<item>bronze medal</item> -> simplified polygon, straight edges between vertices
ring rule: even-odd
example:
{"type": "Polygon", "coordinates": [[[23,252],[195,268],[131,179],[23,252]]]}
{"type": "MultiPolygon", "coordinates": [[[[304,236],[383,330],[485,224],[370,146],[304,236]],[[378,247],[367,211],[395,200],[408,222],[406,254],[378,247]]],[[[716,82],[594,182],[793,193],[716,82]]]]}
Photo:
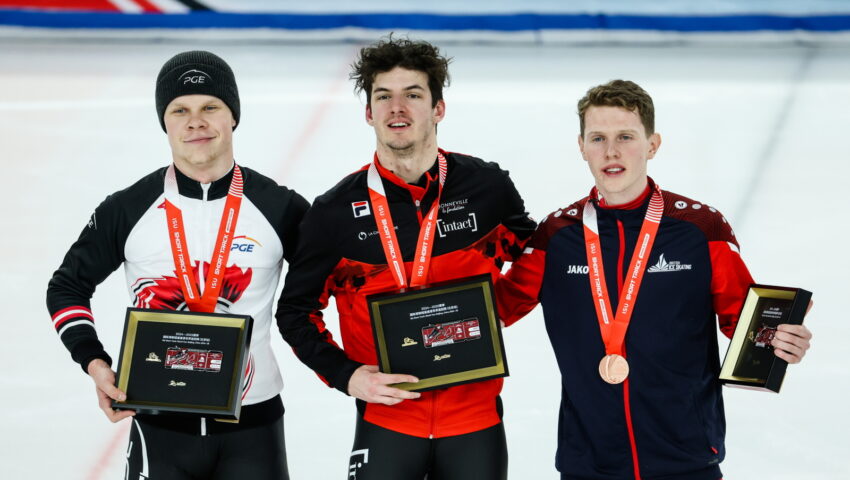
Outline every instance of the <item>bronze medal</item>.
{"type": "Polygon", "coordinates": [[[610,384],[620,384],[626,379],[629,373],[629,364],[625,358],[616,354],[608,354],[600,361],[599,368],[599,374],[604,381],[610,384]]]}

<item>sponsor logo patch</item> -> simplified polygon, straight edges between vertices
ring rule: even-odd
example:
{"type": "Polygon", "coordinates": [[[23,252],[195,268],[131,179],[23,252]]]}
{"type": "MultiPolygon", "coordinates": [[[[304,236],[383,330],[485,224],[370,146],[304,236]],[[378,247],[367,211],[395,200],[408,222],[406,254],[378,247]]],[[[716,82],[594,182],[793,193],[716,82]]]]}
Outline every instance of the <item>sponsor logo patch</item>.
{"type": "Polygon", "coordinates": [[[245,253],[252,253],[256,247],[262,247],[262,244],[257,240],[253,238],[242,235],[234,237],[233,242],[231,248],[231,252],[237,251],[245,253]]]}
{"type": "Polygon", "coordinates": [[[590,268],[586,265],[569,265],[567,268],[567,272],[566,272],[568,275],[573,274],[588,274],[590,268]]]}
{"type": "Polygon", "coordinates": [[[196,69],[192,69],[187,71],[180,75],[178,81],[180,85],[199,85],[208,84],[212,82],[212,77],[205,72],[196,69]]]}
{"type": "Polygon", "coordinates": [[[446,222],[441,219],[437,219],[437,229],[440,237],[446,237],[449,232],[454,232],[464,230],[468,230],[475,232],[478,230],[477,221],[475,213],[469,213],[466,220],[446,222]]]}
{"type": "Polygon", "coordinates": [[[371,213],[369,203],[368,201],[359,201],[351,203],[354,215],[354,218],[358,218],[370,215],[371,213]]]}
{"type": "Polygon", "coordinates": [[[664,254],[661,254],[657,263],[649,268],[647,272],[651,273],[666,272],[671,272],[685,270],[691,270],[693,265],[687,264],[682,264],[678,261],[673,261],[669,262],[664,258],[664,254]]]}

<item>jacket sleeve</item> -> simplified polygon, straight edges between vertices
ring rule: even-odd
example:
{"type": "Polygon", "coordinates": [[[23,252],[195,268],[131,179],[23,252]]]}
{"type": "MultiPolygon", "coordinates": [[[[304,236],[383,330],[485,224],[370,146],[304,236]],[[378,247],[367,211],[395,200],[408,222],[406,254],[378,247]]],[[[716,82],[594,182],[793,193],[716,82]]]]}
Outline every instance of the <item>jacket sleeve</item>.
{"type": "Polygon", "coordinates": [[[317,203],[307,211],[299,230],[298,246],[289,267],[281,297],[279,301],[276,316],[279,329],[284,339],[291,347],[300,360],[312,369],[328,384],[347,394],[349,378],[361,364],[350,360],[345,353],[334,341],[323,320],[322,311],[327,305],[329,297],[333,292],[332,273],[341,258],[335,244],[337,239],[334,230],[328,227],[333,225],[326,212],[327,207],[317,203]]]}
{"type": "Polygon", "coordinates": [[[710,226],[706,229],[711,263],[711,290],[714,309],[718,318],[719,328],[727,337],[731,338],[737,325],[739,315],[750,286],[754,281],[739,252],[739,247],[732,228],[720,212],[716,212],[712,217],[710,226]]]}
{"type": "Polygon", "coordinates": [[[504,199],[504,214],[502,219],[502,223],[507,229],[509,233],[502,238],[502,249],[507,255],[506,261],[514,261],[522,255],[524,246],[534,232],[537,225],[525,209],[524,202],[509,176],[507,172],[504,172],[504,194],[502,198],[504,199]]]}
{"type": "Polygon", "coordinates": [[[709,246],[712,268],[711,289],[714,309],[718,317],[719,326],[724,335],[731,338],[737,325],[739,314],[745,300],[749,287],[754,281],[742,259],[736,243],[721,241],[710,241],[709,246]]]}
{"type": "Polygon", "coordinates": [[[84,371],[91,360],[101,358],[111,365],[112,361],[97,336],[90,306],[90,300],[97,286],[119,267],[124,260],[123,245],[118,226],[119,212],[111,195],[97,208],[75,243],[70,247],[60,266],[54,273],[48,284],[46,300],[48,310],[52,318],[54,328],[75,362],[79,363],[84,371]]]}
{"type": "Polygon", "coordinates": [[[499,277],[496,283],[495,288],[498,312],[506,326],[513,324],[531,311],[538,305],[546,261],[546,249],[548,245],[549,230],[551,226],[545,219],[537,229],[526,244],[521,256],[515,260],[506,274],[499,277]]]}

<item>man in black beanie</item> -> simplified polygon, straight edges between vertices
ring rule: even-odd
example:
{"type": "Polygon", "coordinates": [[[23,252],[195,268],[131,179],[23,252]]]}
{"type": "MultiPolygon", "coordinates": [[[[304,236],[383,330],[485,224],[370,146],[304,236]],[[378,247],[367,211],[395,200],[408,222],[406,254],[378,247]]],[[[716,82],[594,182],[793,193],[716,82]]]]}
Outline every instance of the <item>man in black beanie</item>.
{"type": "MultiPolygon", "coordinates": [[[[271,305],[281,272],[282,259],[290,260],[294,252],[300,222],[309,204],[302,196],[264,176],[234,163],[232,135],[240,119],[239,95],[232,70],[221,58],[204,50],[180,53],[166,62],[157,78],[155,98],[158,118],[171,146],[173,163],[151,173],[129,187],[110,195],[101,203],[49,282],[46,301],[57,333],[71,355],[95,383],[100,408],[113,423],[132,416],[126,479],[167,479],[214,478],[288,479],[283,426],[282,379],[270,346],[271,305]],[[156,310],[170,310],[248,315],[254,319],[247,370],[241,391],[242,405],[239,423],[227,423],[203,416],[146,415],[129,410],[113,410],[112,400],[125,401],[128,396],[116,387],[111,358],[96,335],[90,301],[96,287],[123,263],[132,307],[156,310]]],[[[119,319],[124,312],[114,312],[119,319]]]]}

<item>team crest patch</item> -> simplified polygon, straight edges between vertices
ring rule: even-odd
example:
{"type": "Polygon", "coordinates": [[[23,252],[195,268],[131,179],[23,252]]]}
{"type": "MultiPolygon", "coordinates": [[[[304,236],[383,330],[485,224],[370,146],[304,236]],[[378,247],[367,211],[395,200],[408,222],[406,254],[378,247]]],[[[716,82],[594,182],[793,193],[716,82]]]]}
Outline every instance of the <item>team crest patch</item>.
{"type": "Polygon", "coordinates": [[[472,318],[463,320],[445,323],[427,325],[422,328],[423,344],[425,348],[430,348],[462,342],[480,339],[481,335],[479,322],[478,318],[472,318]]]}
{"type": "Polygon", "coordinates": [[[354,215],[354,218],[358,218],[370,215],[371,213],[369,203],[368,201],[359,201],[351,203],[354,215]]]}
{"type": "Polygon", "coordinates": [[[166,355],[165,368],[171,369],[197,371],[220,372],[223,358],[223,352],[212,350],[203,350],[178,347],[171,347],[167,349],[166,355]]]}

